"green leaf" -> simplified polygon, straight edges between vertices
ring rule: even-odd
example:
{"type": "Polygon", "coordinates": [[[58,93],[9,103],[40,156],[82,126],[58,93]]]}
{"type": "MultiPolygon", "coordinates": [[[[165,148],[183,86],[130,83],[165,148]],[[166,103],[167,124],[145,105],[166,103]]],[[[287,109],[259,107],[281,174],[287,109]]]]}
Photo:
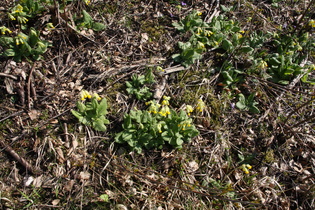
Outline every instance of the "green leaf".
{"type": "Polygon", "coordinates": [[[227,51],[231,50],[233,46],[233,45],[229,40],[225,39],[222,41],[222,48],[227,51]]]}
{"type": "Polygon", "coordinates": [[[248,46],[244,46],[240,48],[240,52],[245,53],[250,53],[254,51],[254,49],[248,46]]]}
{"type": "Polygon", "coordinates": [[[101,194],[99,198],[104,202],[109,202],[109,196],[106,194],[102,194],[102,196],[101,194]]]}
{"type": "Polygon", "coordinates": [[[98,115],[106,115],[107,113],[107,102],[106,98],[103,98],[100,103],[98,107],[98,115]]]}
{"type": "Polygon", "coordinates": [[[96,119],[98,120],[93,121],[93,128],[98,131],[106,131],[106,126],[104,125],[104,121],[100,119],[96,119]]]}
{"type": "Polygon", "coordinates": [[[8,49],[4,51],[2,55],[4,56],[11,57],[16,56],[16,54],[14,50],[12,49],[8,49]]]}
{"type": "Polygon", "coordinates": [[[84,10],[82,11],[83,15],[83,19],[84,23],[85,23],[90,26],[92,25],[93,21],[92,17],[85,11],[87,10],[84,10]]]}
{"type": "Polygon", "coordinates": [[[86,111],[86,107],[82,102],[78,101],[77,104],[77,108],[78,108],[80,113],[84,113],[86,111]]]}
{"type": "Polygon", "coordinates": [[[103,24],[98,22],[94,22],[93,21],[92,26],[91,28],[95,31],[100,31],[105,29],[107,27],[103,24]]]}
{"type": "Polygon", "coordinates": [[[246,107],[246,100],[244,95],[243,94],[239,94],[238,97],[239,97],[239,101],[236,103],[236,107],[237,107],[242,110],[245,109],[246,109],[247,105],[246,107]]]}
{"type": "Polygon", "coordinates": [[[255,106],[250,106],[249,109],[250,112],[255,114],[259,114],[260,112],[260,110],[255,106]]]}

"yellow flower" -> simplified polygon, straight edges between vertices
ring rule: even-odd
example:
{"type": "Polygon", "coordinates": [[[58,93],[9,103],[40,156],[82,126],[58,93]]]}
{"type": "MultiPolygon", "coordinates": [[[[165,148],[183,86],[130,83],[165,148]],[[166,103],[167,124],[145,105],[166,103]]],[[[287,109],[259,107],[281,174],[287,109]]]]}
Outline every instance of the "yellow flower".
{"type": "Polygon", "coordinates": [[[198,41],[197,44],[197,48],[200,49],[204,49],[205,47],[205,45],[201,42],[198,41]]]}
{"type": "Polygon", "coordinates": [[[84,0],[85,4],[88,5],[90,4],[90,0],[84,0]]]}
{"type": "Polygon", "coordinates": [[[163,97],[162,105],[167,105],[165,106],[169,105],[169,103],[170,97],[164,96],[163,97]]]}
{"type": "Polygon", "coordinates": [[[200,35],[203,31],[199,26],[197,29],[197,33],[195,34],[200,35]]]}
{"type": "Polygon", "coordinates": [[[83,101],[87,98],[91,99],[90,98],[92,97],[88,91],[84,90],[82,90],[80,94],[81,100],[83,101]]]}
{"type": "Polygon", "coordinates": [[[205,104],[202,99],[198,99],[197,104],[196,110],[200,112],[202,112],[204,109],[206,105],[205,104]]]}
{"type": "Polygon", "coordinates": [[[200,16],[202,15],[202,12],[198,12],[197,15],[200,16]]]}
{"type": "Polygon", "coordinates": [[[0,27],[1,34],[5,35],[3,34],[7,33],[5,32],[12,33],[12,31],[4,26],[0,27]]]}
{"type": "Polygon", "coordinates": [[[240,167],[243,171],[245,174],[249,174],[249,170],[252,169],[252,166],[248,164],[242,164],[240,167]]]}
{"type": "Polygon", "coordinates": [[[186,105],[186,110],[188,117],[193,111],[193,107],[190,105],[186,105]]]}
{"type": "Polygon", "coordinates": [[[308,24],[310,27],[315,27],[315,20],[310,20],[308,24]]]}
{"type": "Polygon", "coordinates": [[[214,33],[212,31],[206,30],[204,32],[205,37],[206,36],[210,36],[214,33]]]}
{"type": "Polygon", "coordinates": [[[96,93],[94,93],[93,96],[94,97],[99,101],[100,99],[101,101],[101,97],[96,93]]]}

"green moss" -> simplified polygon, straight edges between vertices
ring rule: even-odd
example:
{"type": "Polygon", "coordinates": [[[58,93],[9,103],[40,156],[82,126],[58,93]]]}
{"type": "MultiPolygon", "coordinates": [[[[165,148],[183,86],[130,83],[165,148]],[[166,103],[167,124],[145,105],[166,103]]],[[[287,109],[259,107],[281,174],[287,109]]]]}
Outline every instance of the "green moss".
{"type": "Polygon", "coordinates": [[[275,160],[274,154],[274,150],[272,149],[268,149],[265,154],[265,161],[268,163],[273,163],[275,160]]]}

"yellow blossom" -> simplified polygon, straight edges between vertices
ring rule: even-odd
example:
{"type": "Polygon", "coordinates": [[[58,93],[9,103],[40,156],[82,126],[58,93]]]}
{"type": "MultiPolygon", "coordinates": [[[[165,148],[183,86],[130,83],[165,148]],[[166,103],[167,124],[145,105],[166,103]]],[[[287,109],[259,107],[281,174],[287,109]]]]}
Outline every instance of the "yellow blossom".
{"type": "Polygon", "coordinates": [[[91,99],[90,98],[92,97],[88,91],[84,90],[82,90],[80,94],[81,100],[83,101],[87,98],[91,99]]]}
{"type": "Polygon", "coordinates": [[[198,12],[197,15],[200,16],[202,15],[202,12],[198,12]]]}
{"type": "Polygon", "coordinates": [[[249,174],[249,170],[252,169],[252,166],[248,164],[242,164],[240,167],[243,171],[245,174],[249,174]]]}
{"type": "Polygon", "coordinates": [[[203,31],[199,26],[197,29],[197,33],[195,34],[200,35],[203,31]]]}
{"type": "Polygon", "coordinates": [[[202,49],[206,47],[205,46],[203,43],[198,41],[197,43],[197,47],[198,49],[202,49]]]}
{"type": "Polygon", "coordinates": [[[204,109],[206,105],[205,104],[202,99],[198,99],[197,104],[196,110],[200,112],[202,112],[204,109]]]}
{"type": "Polygon", "coordinates": [[[206,30],[204,32],[205,37],[206,36],[210,36],[214,33],[212,31],[206,30]]]}
{"type": "Polygon", "coordinates": [[[311,27],[315,27],[315,19],[314,21],[313,19],[309,21],[308,25],[311,27]]]}
{"type": "Polygon", "coordinates": [[[186,111],[188,116],[190,116],[190,115],[193,111],[193,107],[190,105],[186,105],[186,111]]]}
{"type": "Polygon", "coordinates": [[[162,105],[167,105],[165,106],[169,105],[169,103],[170,97],[164,96],[163,97],[162,105]]]}

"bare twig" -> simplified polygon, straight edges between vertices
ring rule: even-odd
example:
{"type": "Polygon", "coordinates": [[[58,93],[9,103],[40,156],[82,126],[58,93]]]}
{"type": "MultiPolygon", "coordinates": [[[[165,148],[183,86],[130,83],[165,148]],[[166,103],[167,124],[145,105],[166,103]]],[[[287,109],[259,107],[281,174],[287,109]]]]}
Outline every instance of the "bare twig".
{"type": "Polygon", "coordinates": [[[4,142],[5,141],[0,140],[0,144],[4,149],[7,152],[16,160],[29,171],[34,174],[40,174],[41,172],[41,170],[32,166],[32,165],[27,162],[27,161],[14,151],[15,150],[4,142]]]}
{"type": "Polygon", "coordinates": [[[31,95],[30,97],[31,93],[31,79],[33,71],[34,71],[36,62],[34,62],[29,74],[27,86],[27,94],[28,102],[27,100],[28,106],[29,111],[31,108],[31,95]]]}

